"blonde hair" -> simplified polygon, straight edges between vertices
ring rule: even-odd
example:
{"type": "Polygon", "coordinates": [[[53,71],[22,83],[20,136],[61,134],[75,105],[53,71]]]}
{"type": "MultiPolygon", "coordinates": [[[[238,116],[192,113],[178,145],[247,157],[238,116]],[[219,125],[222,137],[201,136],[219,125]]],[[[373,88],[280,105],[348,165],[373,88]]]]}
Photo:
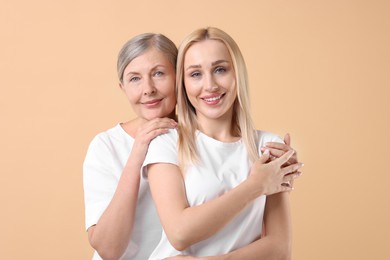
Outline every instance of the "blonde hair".
{"type": "Polygon", "coordinates": [[[259,158],[255,131],[250,114],[250,106],[248,80],[245,62],[238,46],[234,40],[225,32],[217,28],[209,27],[210,28],[199,29],[191,33],[184,39],[179,48],[177,64],[176,83],[177,98],[178,106],[179,132],[178,149],[180,166],[184,168],[189,164],[194,164],[199,162],[199,158],[195,138],[195,133],[198,128],[195,109],[190,102],[187,96],[184,84],[184,60],[186,52],[194,43],[206,40],[216,40],[225,44],[232,59],[233,66],[235,73],[237,88],[237,96],[233,106],[233,114],[231,130],[233,134],[241,137],[247,149],[251,162],[259,158]]]}

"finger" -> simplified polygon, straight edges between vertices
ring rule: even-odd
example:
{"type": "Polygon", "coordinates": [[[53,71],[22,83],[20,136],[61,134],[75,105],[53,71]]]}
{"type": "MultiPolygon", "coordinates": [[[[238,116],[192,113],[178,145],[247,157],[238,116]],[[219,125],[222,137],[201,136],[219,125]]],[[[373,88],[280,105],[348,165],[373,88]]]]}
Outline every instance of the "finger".
{"type": "Polygon", "coordinates": [[[149,142],[154,139],[154,138],[158,136],[169,132],[169,128],[159,128],[154,130],[153,130],[146,134],[146,138],[150,141],[149,142]]]}
{"type": "Polygon", "coordinates": [[[290,150],[277,159],[275,161],[279,163],[280,166],[286,163],[295,152],[295,151],[291,149],[292,150],[290,150]]]}
{"type": "Polygon", "coordinates": [[[286,167],[286,166],[294,164],[298,162],[297,155],[295,151],[295,154],[292,156],[290,158],[286,163],[282,165],[282,167],[286,167]]]}
{"type": "Polygon", "coordinates": [[[291,149],[291,147],[283,143],[275,142],[268,142],[265,144],[266,148],[269,148],[278,149],[286,152],[291,149]]]}
{"type": "Polygon", "coordinates": [[[302,173],[300,172],[293,172],[295,173],[291,173],[284,176],[283,180],[284,182],[288,182],[290,186],[292,186],[291,183],[294,180],[302,175],[302,173]]]}
{"type": "Polygon", "coordinates": [[[305,165],[302,163],[296,163],[291,165],[290,165],[282,169],[281,173],[284,175],[287,175],[299,170],[299,169],[303,167],[305,165]]]}
{"type": "Polygon", "coordinates": [[[291,185],[287,185],[285,184],[280,186],[281,188],[280,187],[280,192],[289,192],[293,190],[294,189],[291,185]]]}
{"type": "Polygon", "coordinates": [[[173,120],[167,118],[163,118],[165,119],[154,120],[149,123],[145,128],[144,130],[147,134],[148,133],[154,130],[164,128],[175,128],[177,125],[177,123],[173,120]]]}
{"type": "Polygon", "coordinates": [[[282,156],[282,155],[286,152],[278,149],[268,148],[261,148],[262,153],[263,152],[267,149],[270,151],[270,155],[275,157],[278,158],[282,156]]]}
{"type": "Polygon", "coordinates": [[[287,133],[284,138],[284,141],[286,145],[291,146],[291,138],[289,133],[287,133]]]}
{"type": "Polygon", "coordinates": [[[259,159],[259,160],[261,163],[265,163],[269,160],[270,156],[270,152],[267,148],[262,154],[259,159]]]}

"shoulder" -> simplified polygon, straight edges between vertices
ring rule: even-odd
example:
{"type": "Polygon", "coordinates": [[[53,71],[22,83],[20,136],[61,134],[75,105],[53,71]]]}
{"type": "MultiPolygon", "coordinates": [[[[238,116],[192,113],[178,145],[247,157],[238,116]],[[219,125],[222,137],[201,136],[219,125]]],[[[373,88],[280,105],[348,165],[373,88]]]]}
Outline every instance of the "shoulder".
{"type": "Polygon", "coordinates": [[[176,146],[178,138],[178,133],[177,129],[168,129],[170,130],[166,133],[158,136],[154,139],[152,141],[150,144],[150,148],[152,145],[152,147],[158,145],[171,145],[176,146]]]}
{"type": "Polygon", "coordinates": [[[135,141],[129,135],[125,136],[127,135],[118,123],[117,125],[113,127],[94,136],[89,145],[86,156],[86,160],[90,159],[94,160],[97,158],[104,159],[105,157],[107,158],[114,154],[118,153],[118,151],[124,150],[123,145],[127,149],[131,149],[132,143],[135,141]]]}
{"type": "Polygon", "coordinates": [[[126,134],[119,124],[117,124],[117,125],[105,131],[101,132],[96,135],[95,135],[90,144],[90,148],[89,149],[93,148],[96,149],[108,149],[114,145],[116,144],[114,143],[120,142],[125,139],[133,139],[132,137],[128,135],[126,137],[126,134]]]}
{"type": "Polygon", "coordinates": [[[278,135],[270,132],[260,130],[256,130],[256,134],[259,146],[260,147],[264,145],[265,143],[270,142],[275,142],[284,143],[283,139],[278,135]]]}
{"type": "Polygon", "coordinates": [[[170,129],[168,133],[158,136],[154,139],[152,141],[149,145],[148,151],[145,158],[143,165],[142,171],[142,175],[144,178],[148,178],[147,168],[146,166],[151,164],[158,163],[167,163],[171,164],[178,165],[177,143],[178,137],[178,133],[176,129],[170,129]]]}

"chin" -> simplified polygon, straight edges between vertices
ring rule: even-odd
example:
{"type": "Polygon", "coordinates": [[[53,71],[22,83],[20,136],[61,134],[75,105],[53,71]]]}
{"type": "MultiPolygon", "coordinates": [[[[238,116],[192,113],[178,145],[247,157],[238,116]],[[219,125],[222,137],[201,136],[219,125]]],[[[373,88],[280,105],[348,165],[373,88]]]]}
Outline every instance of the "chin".
{"type": "Polygon", "coordinates": [[[150,121],[151,120],[155,119],[156,118],[160,118],[168,116],[164,114],[166,113],[160,112],[155,112],[153,113],[148,113],[144,115],[144,118],[150,121]]]}

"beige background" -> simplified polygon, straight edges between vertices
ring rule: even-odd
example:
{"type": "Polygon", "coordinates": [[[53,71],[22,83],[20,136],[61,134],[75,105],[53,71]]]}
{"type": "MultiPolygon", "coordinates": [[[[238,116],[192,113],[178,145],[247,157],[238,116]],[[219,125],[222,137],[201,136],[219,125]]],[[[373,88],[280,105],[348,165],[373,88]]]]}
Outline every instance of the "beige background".
{"type": "Polygon", "coordinates": [[[174,0],[160,1],[102,1],[2,0],[0,6],[0,118],[0,170],[1,174],[0,205],[0,250],[2,259],[90,259],[92,251],[87,241],[84,225],[82,179],[82,164],[88,144],[94,135],[132,117],[129,105],[117,86],[115,63],[118,50],[127,39],[141,32],[162,32],[179,44],[184,36],[196,28],[210,25],[222,28],[233,36],[240,46],[246,59],[250,77],[253,113],[257,127],[283,135],[286,131],[292,134],[293,145],[299,152],[300,159],[305,162],[304,176],[296,183],[296,188],[292,195],[294,238],[293,259],[390,259],[389,243],[390,219],[389,205],[390,173],[388,164],[390,153],[389,133],[390,63],[390,1],[302,1],[256,1],[211,1],[207,0],[189,1],[174,0]]]}

